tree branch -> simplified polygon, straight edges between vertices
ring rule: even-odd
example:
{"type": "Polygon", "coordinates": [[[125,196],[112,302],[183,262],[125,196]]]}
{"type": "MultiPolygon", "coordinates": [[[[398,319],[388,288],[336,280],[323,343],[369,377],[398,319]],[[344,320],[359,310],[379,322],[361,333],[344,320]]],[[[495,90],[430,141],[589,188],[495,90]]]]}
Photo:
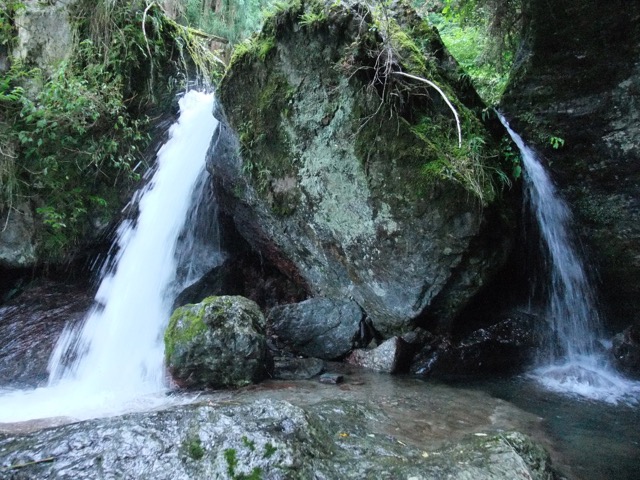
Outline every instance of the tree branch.
{"type": "Polygon", "coordinates": [[[404,72],[398,71],[394,71],[393,74],[402,76],[425,83],[434,88],[442,97],[447,105],[453,113],[456,123],[458,132],[459,148],[463,147],[462,146],[462,132],[459,117],[457,112],[452,104],[440,87],[439,87],[433,82],[424,78],[409,74],[404,72]]]}

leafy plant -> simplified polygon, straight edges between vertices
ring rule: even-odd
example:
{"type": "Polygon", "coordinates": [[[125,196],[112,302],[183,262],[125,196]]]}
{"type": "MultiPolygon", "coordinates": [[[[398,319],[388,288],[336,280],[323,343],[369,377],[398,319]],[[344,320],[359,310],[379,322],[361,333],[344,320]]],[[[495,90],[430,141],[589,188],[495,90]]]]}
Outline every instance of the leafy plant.
{"type": "Polygon", "coordinates": [[[565,140],[562,138],[557,136],[551,135],[549,138],[549,143],[553,149],[557,149],[562,148],[565,144],[565,140]]]}
{"type": "Polygon", "coordinates": [[[299,17],[299,21],[300,25],[311,28],[315,28],[328,19],[327,15],[324,11],[320,10],[321,11],[311,11],[305,12],[299,17]]]}
{"type": "Polygon", "coordinates": [[[194,438],[187,441],[185,445],[187,453],[192,460],[200,460],[204,457],[205,451],[202,445],[200,438],[194,438]]]}
{"type": "MultiPolygon", "coordinates": [[[[260,480],[262,477],[262,469],[259,467],[254,467],[251,472],[247,475],[242,473],[237,472],[238,462],[237,456],[237,452],[234,448],[229,448],[224,451],[224,456],[227,463],[227,472],[232,480],[260,480]]],[[[244,436],[243,439],[247,439],[244,436]]]]}
{"type": "Polygon", "coordinates": [[[501,142],[501,148],[502,154],[505,159],[506,163],[512,166],[512,176],[516,181],[520,178],[522,174],[522,170],[521,159],[519,153],[514,150],[512,141],[508,137],[504,136],[501,142]]]}
{"type": "Polygon", "coordinates": [[[14,22],[16,14],[25,8],[25,4],[21,1],[17,0],[3,0],[3,7],[0,11],[0,45],[6,46],[12,43],[15,39],[15,24],[14,22]]]}

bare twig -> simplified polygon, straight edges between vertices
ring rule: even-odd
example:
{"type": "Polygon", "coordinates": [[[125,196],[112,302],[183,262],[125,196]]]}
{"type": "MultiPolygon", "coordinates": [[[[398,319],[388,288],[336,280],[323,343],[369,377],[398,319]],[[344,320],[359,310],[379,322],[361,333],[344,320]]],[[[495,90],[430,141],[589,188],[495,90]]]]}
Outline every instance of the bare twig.
{"type": "Polygon", "coordinates": [[[153,82],[154,72],[153,59],[149,43],[147,36],[145,27],[147,14],[151,7],[155,5],[155,2],[150,2],[147,6],[144,11],[143,15],[142,24],[142,29],[143,35],[145,39],[146,46],[149,57],[150,71],[149,85],[150,89],[150,94],[153,95],[153,82]]]}
{"type": "Polygon", "coordinates": [[[453,113],[456,123],[458,132],[459,146],[461,149],[462,145],[462,132],[459,117],[457,112],[452,104],[442,89],[433,82],[424,78],[413,75],[400,71],[396,71],[392,74],[403,76],[415,80],[423,82],[434,88],[442,97],[447,105],[453,113]]]}
{"type": "Polygon", "coordinates": [[[5,468],[6,471],[14,470],[22,468],[33,465],[44,463],[49,463],[55,461],[55,457],[50,457],[39,460],[37,460],[20,464],[11,465],[11,466],[5,468]]]}

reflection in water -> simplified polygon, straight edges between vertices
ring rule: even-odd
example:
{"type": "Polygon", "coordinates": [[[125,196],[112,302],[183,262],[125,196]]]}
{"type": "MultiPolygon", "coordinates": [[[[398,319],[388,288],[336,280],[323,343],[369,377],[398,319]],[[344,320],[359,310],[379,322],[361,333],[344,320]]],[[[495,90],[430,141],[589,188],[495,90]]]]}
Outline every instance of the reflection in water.
{"type": "Polygon", "coordinates": [[[544,435],[538,437],[551,452],[556,466],[564,473],[574,479],[587,480],[637,480],[640,464],[640,409],[626,404],[614,405],[597,401],[576,398],[540,389],[538,382],[526,377],[476,380],[453,380],[446,382],[450,385],[461,388],[471,388],[510,402],[517,407],[543,419],[544,435]]]}

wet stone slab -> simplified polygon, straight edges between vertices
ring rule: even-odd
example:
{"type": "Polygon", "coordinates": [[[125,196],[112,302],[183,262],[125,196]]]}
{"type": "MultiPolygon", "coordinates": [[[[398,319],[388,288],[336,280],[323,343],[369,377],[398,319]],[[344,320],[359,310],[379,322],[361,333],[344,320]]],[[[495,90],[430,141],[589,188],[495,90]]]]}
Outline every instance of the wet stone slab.
{"type": "Polygon", "coordinates": [[[31,422],[32,433],[25,434],[26,424],[4,425],[0,439],[0,478],[78,479],[135,478],[147,479],[234,478],[293,479],[432,478],[481,479],[554,478],[547,455],[540,445],[515,430],[536,434],[540,419],[481,393],[405,378],[400,378],[368,372],[350,366],[329,365],[331,371],[344,376],[344,383],[337,385],[324,385],[316,379],[301,381],[269,381],[239,390],[203,393],[191,404],[155,411],[67,424],[71,419],[60,419],[61,426],[39,430],[47,424],[31,422]]]}

